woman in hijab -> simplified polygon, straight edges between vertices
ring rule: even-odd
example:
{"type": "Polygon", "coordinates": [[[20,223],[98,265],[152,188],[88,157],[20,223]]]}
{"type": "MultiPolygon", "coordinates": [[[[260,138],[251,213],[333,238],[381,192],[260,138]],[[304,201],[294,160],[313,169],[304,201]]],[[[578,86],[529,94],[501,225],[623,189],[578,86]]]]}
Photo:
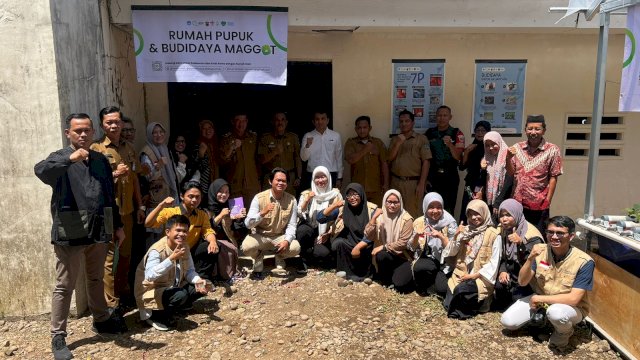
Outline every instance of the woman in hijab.
{"type": "Polygon", "coordinates": [[[145,176],[149,183],[149,198],[148,207],[152,209],[167,197],[172,197],[177,205],[179,199],[178,184],[175,167],[166,144],[167,134],[163,126],[156,122],[148,124],[146,131],[146,144],[142,150],[140,156],[140,160],[142,164],[147,166],[151,171],[145,176]]]}
{"type": "Polygon", "coordinates": [[[478,199],[470,201],[466,209],[466,213],[469,224],[465,225],[461,222],[453,240],[449,246],[449,256],[456,256],[456,266],[448,282],[448,287],[445,299],[443,304],[450,318],[466,319],[475,315],[479,312],[484,312],[488,311],[497,277],[501,250],[499,231],[493,227],[490,210],[485,202],[478,199]]]}
{"type": "Polygon", "coordinates": [[[448,244],[453,240],[457,227],[455,219],[444,208],[442,196],[434,192],[430,192],[424,196],[422,207],[424,215],[416,219],[413,223],[414,236],[407,245],[408,249],[413,252],[413,260],[411,267],[402,270],[413,274],[416,290],[420,295],[437,294],[444,297],[447,286],[447,278],[451,271],[451,261],[446,263],[448,244]]]}
{"type": "Polygon", "coordinates": [[[466,175],[464,179],[465,183],[465,192],[464,190],[461,204],[460,217],[461,222],[466,220],[466,206],[473,198],[480,198],[484,184],[484,179],[481,175],[481,162],[484,156],[485,152],[483,141],[485,134],[491,130],[491,124],[487,121],[482,120],[476,123],[474,129],[474,135],[473,142],[464,149],[459,167],[460,171],[466,171],[466,175]]]}
{"type": "Polygon", "coordinates": [[[338,207],[343,205],[342,197],[339,190],[332,188],[331,176],[329,170],[323,166],[318,166],[313,170],[312,177],[311,188],[302,192],[298,204],[298,216],[301,221],[298,226],[296,232],[296,238],[300,242],[301,250],[300,256],[308,262],[322,262],[326,266],[330,266],[331,245],[330,241],[334,230],[333,223],[322,223],[318,222],[317,218],[326,208],[335,203],[339,203],[338,207]]]}
{"type": "Polygon", "coordinates": [[[511,195],[513,184],[513,177],[506,172],[506,158],[508,150],[508,146],[503,140],[500,134],[494,131],[491,131],[484,135],[484,157],[481,163],[482,172],[482,176],[486,178],[484,189],[484,194],[487,204],[491,211],[494,222],[498,221],[498,210],[501,203],[511,195]]]}
{"type": "Polygon", "coordinates": [[[195,165],[190,156],[186,154],[187,144],[186,139],[188,138],[183,134],[178,134],[170,140],[170,144],[169,149],[172,160],[176,167],[177,180],[180,188],[188,181],[196,180],[199,181],[199,171],[197,179],[193,179],[197,171],[195,165]]]}
{"type": "Polygon", "coordinates": [[[216,233],[216,237],[220,251],[214,273],[217,277],[231,285],[233,282],[233,277],[236,273],[238,261],[238,245],[247,233],[247,229],[244,224],[244,219],[247,215],[247,209],[243,208],[231,216],[231,209],[229,209],[229,185],[225,179],[216,179],[209,187],[209,214],[211,217],[211,227],[216,233]]]}
{"type": "Polygon", "coordinates": [[[345,272],[347,280],[361,281],[369,275],[371,260],[372,241],[366,238],[364,234],[365,227],[375,213],[377,205],[367,201],[366,195],[363,185],[356,183],[351,183],[346,187],[344,195],[346,202],[343,207],[339,202],[335,202],[326,208],[318,216],[318,223],[326,223],[330,221],[336,221],[343,224],[343,229],[332,243],[332,250],[336,253],[337,263],[336,270],[345,272]]]}
{"type": "Polygon", "coordinates": [[[509,306],[517,300],[529,295],[533,292],[529,286],[523,287],[519,286],[517,279],[520,270],[534,245],[538,244],[543,242],[543,238],[537,228],[526,220],[523,214],[523,207],[519,202],[513,199],[506,199],[500,206],[499,210],[500,228],[499,228],[502,245],[498,279],[495,285],[495,307],[498,309],[503,309],[509,306]]]}
{"type": "Polygon", "coordinates": [[[202,191],[203,199],[201,206],[206,208],[208,200],[208,192],[211,182],[219,176],[219,172],[217,160],[218,150],[218,143],[215,134],[215,126],[211,120],[203,120],[199,122],[199,132],[200,136],[192,157],[200,174],[199,183],[199,187],[202,191]]]}
{"type": "Polygon", "coordinates": [[[381,284],[386,286],[393,285],[398,292],[407,292],[412,286],[412,280],[411,275],[404,274],[399,270],[403,264],[408,264],[411,257],[406,249],[407,243],[411,238],[413,231],[412,224],[414,218],[404,209],[401,195],[397,190],[391,189],[384,194],[382,209],[378,208],[365,228],[365,236],[375,244],[372,253],[372,257],[377,269],[377,277],[381,284]]]}

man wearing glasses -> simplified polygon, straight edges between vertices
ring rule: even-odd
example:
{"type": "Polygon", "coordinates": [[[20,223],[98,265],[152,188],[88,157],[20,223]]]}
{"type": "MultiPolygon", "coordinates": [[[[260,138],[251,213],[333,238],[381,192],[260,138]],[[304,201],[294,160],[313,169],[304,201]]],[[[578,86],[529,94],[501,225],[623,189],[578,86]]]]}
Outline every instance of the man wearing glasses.
{"type": "Polygon", "coordinates": [[[548,321],[553,325],[554,331],[549,340],[549,345],[562,349],[567,346],[575,326],[588,314],[589,304],[587,294],[593,287],[593,274],[595,265],[593,259],[584,252],[574,247],[570,243],[575,236],[575,222],[567,216],[555,216],[549,220],[546,232],[547,244],[541,244],[534,246],[528,258],[519,273],[518,281],[521,286],[531,285],[534,291],[533,295],[518,300],[502,314],[501,324],[509,330],[515,330],[527,324],[531,318],[531,315],[541,308],[545,308],[548,321]]]}

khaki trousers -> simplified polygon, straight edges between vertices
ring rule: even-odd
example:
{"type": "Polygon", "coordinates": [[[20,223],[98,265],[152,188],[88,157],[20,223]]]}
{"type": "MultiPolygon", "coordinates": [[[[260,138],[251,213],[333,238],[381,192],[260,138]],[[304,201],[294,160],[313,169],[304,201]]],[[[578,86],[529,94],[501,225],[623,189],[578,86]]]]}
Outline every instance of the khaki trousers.
{"type": "MultiPolygon", "coordinates": [[[[254,271],[262,271],[262,260],[265,251],[272,251],[276,249],[276,245],[285,240],[283,235],[276,237],[268,237],[257,234],[249,234],[243,241],[241,247],[244,254],[252,258],[256,264],[254,264],[254,271]]],[[[276,255],[276,259],[284,259],[297,256],[300,252],[300,243],[296,240],[292,240],[287,251],[276,255]]]]}
{"type": "Polygon", "coordinates": [[[124,230],[125,238],[119,249],[119,255],[115,277],[113,273],[113,268],[115,249],[115,245],[113,241],[109,243],[109,247],[104,265],[104,295],[108,306],[115,309],[119,304],[120,297],[124,295],[128,295],[131,291],[128,284],[128,275],[130,267],[130,261],[132,244],[133,222],[133,216],[131,214],[121,216],[124,230]]]}
{"type": "Polygon", "coordinates": [[[104,242],[90,245],[78,246],[65,246],[53,245],[56,258],[56,284],[52,294],[51,317],[51,336],[60,335],[66,336],[67,321],[72,297],[78,275],[81,271],[85,271],[87,288],[88,306],[93,316],[94,322],[101,322],[107,320],[110,316],[104,296],[103,283],[104,262],[107,252],[108,245],[104,242]],[[81,270],[81,261],[83,253],[85,258],[85,268],[81,270]]]}

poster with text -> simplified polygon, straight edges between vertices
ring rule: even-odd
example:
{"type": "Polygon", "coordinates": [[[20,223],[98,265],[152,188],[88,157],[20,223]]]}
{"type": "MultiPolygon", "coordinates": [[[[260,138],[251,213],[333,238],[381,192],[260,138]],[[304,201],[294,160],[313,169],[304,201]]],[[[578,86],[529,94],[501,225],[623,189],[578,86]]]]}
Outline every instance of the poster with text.
{"type": "Polygon", "coordinates": [[[244,83],[286,85],[287,77],[287,50],[288,16],[287,8],[276,7],[172,6],[132,6],[132,18],[138,82],[197,82],[220,83],[244,83]]]}
{"type": "Polygon", "coordinates": [[[414,131],[423,133],[430,127],[435,126],[435,113],[438,107],[444,104],[444,77],[445,59],[436,59],[434,60],[392,60],[393,74],[392,133],[399,133],[399,127],[398,114],[405,109],[411,111],[415,117],[414,131]]]}
{"type": "Polygon", "coordinates": [[[472,129],[479,120],[489,121],[493,130],[503,134],[516,136],[522,134],[522,129],[525,87],[526,60],[476,60],[473,120],[472,129]]]}

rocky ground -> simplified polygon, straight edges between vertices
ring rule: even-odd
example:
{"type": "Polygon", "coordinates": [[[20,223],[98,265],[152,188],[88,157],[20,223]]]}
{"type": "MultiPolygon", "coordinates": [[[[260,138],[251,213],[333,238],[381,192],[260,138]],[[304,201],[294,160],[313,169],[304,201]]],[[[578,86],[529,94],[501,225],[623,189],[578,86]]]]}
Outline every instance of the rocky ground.
{"type": "MultiPolygon", "coordinates": [[[[294,278],[267,277],[261,281],[244,279],[236,283],[234,295],[225,296],[222,288],[195,303],[194,308],[179,322],[176,331],[161,332],[140,323],[137,311],[133,311],[125,317],[130,331],[124,335],[102,336],[91,332],[91,317],[70,320],[67,343],[77,359],[159,359],[166,357],[177,359],[316,359],[421,359],[433,356],[439,359],[546,359],[560,357],[567,359],[615,359],[619,357],[606,341],[599,340],[585,328],[579,328],[571,341],[570,349],[562,353],[552,352],[547,346],[548,335],[531,336],[524,331],[513,334],[504,333],[499,323],[500,313],[488,313],[466,321],[448,319],[437,299],[414,294],[401,295],[375,284],[342,282],[333,272],[311,271],[307,276],[294,278]]],[[[48,316],[30,320],[0,320],[0,356],[28,359],[51,359],[48,316]]]]}

